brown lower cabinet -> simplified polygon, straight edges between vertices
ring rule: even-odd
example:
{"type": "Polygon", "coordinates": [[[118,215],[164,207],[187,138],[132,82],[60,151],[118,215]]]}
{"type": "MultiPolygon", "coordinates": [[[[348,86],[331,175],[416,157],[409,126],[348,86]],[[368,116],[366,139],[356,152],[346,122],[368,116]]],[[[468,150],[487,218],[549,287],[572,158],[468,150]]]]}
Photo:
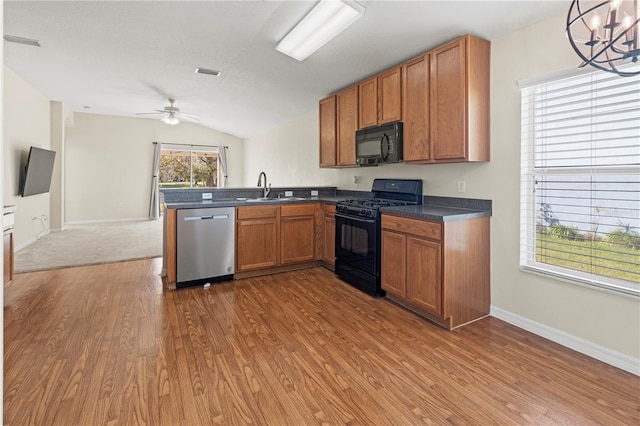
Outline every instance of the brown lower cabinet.
{"type": "Polygon", "coordinates": [[[296,204],[277,206],[242,206],[237,208],[236,217],[236,272],[244,272],[312,261],[316,260],[316,210],[320,205],[316,203],[311,204],[296,204]]]}
{"type": "Polygon", "coordinates": [[[249,207],[238,207],[236,214],[236,271],[240,272],[273,267],[279,265],[280,210],[280,206],[251,206],[249,207]]]}
{"type": "Polygon", "coordinates": [[[335,205],[322,205],[322,219],[323,223],[322,230],[322,252],[321,259],[325,265],[330,267],[333,270],[335,266],[335,205]]]}
{"type": "Polygon", "coordinates": [[[382,218],[382,253],[381,284],[390,299],[422,315],[446,328],[451,329],[483,317],[489,314],[490,296],[489,251],[489,217],[443,222],[436,222],[400,217],[384,214],[382,218]]]}
{"type": "Polygon", "coordinates": [[[280,242],[281,264],[287,264],[311,261],[315,260],[316,233],[315,230],[316,225],[315,214],[318,204],[299,204],[295,205],[285,205],[281,206],[281,217],[280,242]]]}

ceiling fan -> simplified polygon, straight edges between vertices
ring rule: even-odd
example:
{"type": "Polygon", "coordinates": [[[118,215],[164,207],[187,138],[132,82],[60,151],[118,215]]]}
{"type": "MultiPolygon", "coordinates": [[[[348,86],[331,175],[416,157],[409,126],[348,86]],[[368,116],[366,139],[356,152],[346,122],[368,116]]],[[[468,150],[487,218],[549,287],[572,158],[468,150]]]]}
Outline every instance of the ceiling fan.
{"type": "Polygon", "coordinates": [[[198,115],[189,113],[181,112],[178,107],[174,107],[175,99],[168,98],[170,105],[163,108],[163,110],[155,110],[154,112],[144,113],[138,113],[135,115],[156,115],[161,114],[165,115],[160,119],[165,123],[171,125],[176,125],[182,120],[198,123],[198,115]]]}

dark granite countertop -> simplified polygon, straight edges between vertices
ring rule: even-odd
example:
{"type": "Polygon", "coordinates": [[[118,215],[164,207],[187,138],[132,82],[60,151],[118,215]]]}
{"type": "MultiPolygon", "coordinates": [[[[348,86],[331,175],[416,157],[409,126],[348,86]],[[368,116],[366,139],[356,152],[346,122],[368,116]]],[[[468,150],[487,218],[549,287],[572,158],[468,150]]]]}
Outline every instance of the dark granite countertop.
{"type": "Polygon", "coordinates": [[[463,220],[491,216],[491,210],[480,210],[430,205],[418,205],[416,206],[390,207],[382,208],[381,211],[384,214],[388,214],[410,218],[434,221],[445,222],[457,220],[463,220]]]}
{"type": "MultiPolygon", "coordinates": [[[[448,205],[427,204],[411,206],[381,208],[381,213],[417,219],[444,222],[462,220],[492,216],[491,202],[484,200],[458,199],[442,197],[425,197],[425,201],[430,201],[448,205]]],[[[173,202],[165,202],[165,208],[172,209],[185,209],[248,206],[314,203],[320,202],[334,205],[342,200],[357,198],[350,194],[349,195],[327,196],[296,198],[271,199],[263,201],[250,201],[243,197],[208,200],[196,202],[191,201],[173,202]]]]}

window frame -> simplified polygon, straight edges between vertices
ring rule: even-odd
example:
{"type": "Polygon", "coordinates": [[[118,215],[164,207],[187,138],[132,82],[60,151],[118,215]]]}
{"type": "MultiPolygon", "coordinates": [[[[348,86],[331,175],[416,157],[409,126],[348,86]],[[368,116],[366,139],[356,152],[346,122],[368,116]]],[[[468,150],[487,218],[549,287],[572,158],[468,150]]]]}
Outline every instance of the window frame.
{"type": "MultiPolygon", "coordinates": [[[[221,172],[219,151],[217,147],[212,147],[209,149],[203,146],[199,146],[199,148],[186,148],[183,146],[173,146],[170,144],[163,144],[160,154],[160,158],[162,159],[164,152],[185,152],[185,157],[189,157],[189,186],[180,189],[208,189],[221,188],[220,184],[221,182],[221,172]],[[212,153],[216,160],[216,178],[217,186],[194,186],[193,183],[194,178],[193,173],[193,161],[194,153],[212,153]]],[[[158,183],[160,189],[169,189],[172,187],[162,187],[163,183],[160,178],[158,183]]],[[[160,170],[160,175],[162,175],[162,170],[160,170]]]]}
{"type": "MultiPolygon", "coordinates": [[[[536,145],[534,111],[532,107],[528,109],[530,115],[526,115],[524,105],[525,91],[535,87],[559,82],[560,80],[595,74],[607,75],[602,71],[580,70],[571,69],[558,71],[538,78],[519,80],[521,105],[520,146],[521,150],[520,179],[521,188],[520,199],[520,226],[519,241],[520,255],[519,262],[520,270],[570,283],[597,289],[620,295],[640,298],[640,284],[597,274],[541,262],[536,259],[538,246],[537,232],[538,220],[536,185],[536,178],[541,175],[592,176],[603,174],[626,174],[633,175],[640,174],[640,165],[631,164],[623,166],[555,167],[536,167],[534,151],[542,145],[536,145]]],[[[629,77],[619,77],[624,80],[629,77]]]]}

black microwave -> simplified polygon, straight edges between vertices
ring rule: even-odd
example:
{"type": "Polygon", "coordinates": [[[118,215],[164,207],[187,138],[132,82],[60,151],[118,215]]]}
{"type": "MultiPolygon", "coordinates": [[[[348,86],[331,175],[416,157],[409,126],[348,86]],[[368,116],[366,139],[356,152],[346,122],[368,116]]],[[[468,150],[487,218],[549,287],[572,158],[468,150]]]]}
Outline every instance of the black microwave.
{"type": "Polygon", "coordinates": [[[398,121],[382,125],[370,127],[356,131],[355,139],[356,153],[356,163],[361,166],[370,166],[377,165],[381,163],[395,163],[402,162],[403,158],[403,123],[398,121]]]}

